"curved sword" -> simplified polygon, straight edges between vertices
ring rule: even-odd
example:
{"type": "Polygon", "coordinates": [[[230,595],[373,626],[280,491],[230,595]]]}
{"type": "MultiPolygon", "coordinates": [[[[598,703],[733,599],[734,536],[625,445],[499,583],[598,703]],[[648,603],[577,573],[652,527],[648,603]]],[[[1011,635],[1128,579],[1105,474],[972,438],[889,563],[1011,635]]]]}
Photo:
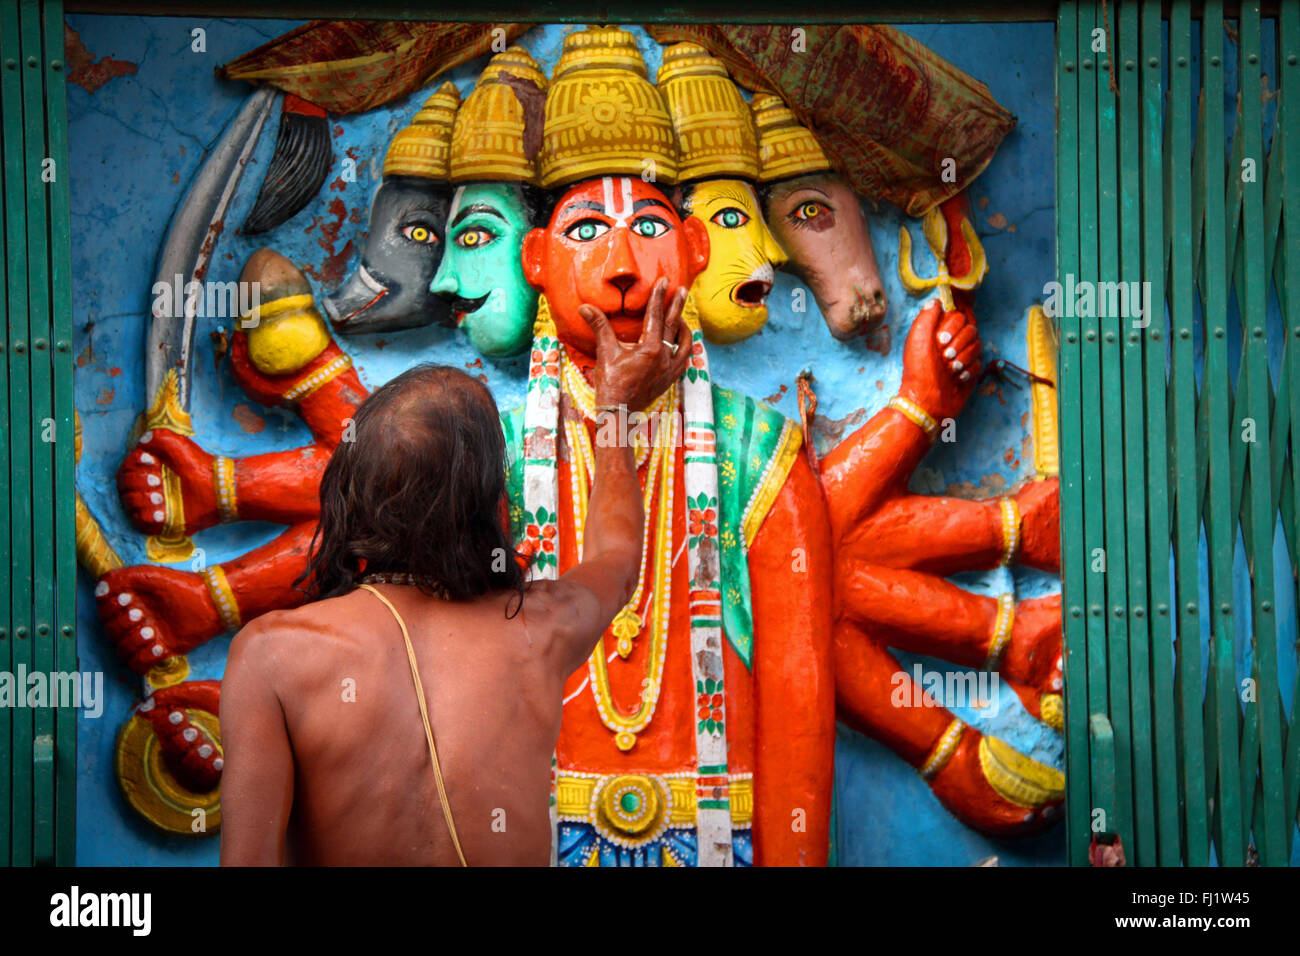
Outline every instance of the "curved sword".
{"type": "MultiPolygon", "coordinates": [[[[151,404],[142,421],[145,428],[166,427],[192,435],[189,414],[191,369],[197,313],[203,300],[202,286],[230,203],[278,93],[270,86],[256,88],[226,129],[217,145],[206,157],[185,198],[173,216],[159,256],[155,283],[151,288],[151,320],[147,332],[145,357],[146,393],[151,404]]],[[[188,559],[194,547],[184,534],[177,479],[163,467],[166,518],[164,534],[147,538],[146,554],[153,561],[176,561],[188,559]]]]}

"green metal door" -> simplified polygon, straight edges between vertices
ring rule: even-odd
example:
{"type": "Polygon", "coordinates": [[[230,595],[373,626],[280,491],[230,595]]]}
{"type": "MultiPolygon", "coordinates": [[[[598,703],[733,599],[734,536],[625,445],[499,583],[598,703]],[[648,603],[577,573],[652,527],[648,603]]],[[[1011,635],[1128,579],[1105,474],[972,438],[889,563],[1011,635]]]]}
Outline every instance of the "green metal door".
{"type": "Polygon", "coordinates": [[[9,678],[12,695],[0,709],[0,861],[18,865],[74,863],[76,712],[72,706],[58,707],[38,697],[27,675],[74,672],[77,666],[75,627],[74,437],[68,170],[62,2],[0,0],[0,104],[2,108],[3,228],[0,232],[0,285],[6,328],[0,343],[0,391],[7,403],[0,421],[0,536],[9,566],[0,578],[0,668],[9,678]]]}
{"type": "Polygon", "coordinates": [[[1059,317],[1063,543],[1063,582],[1066,646],[1067,812],[1070,862],[1085,865],[1094,833],[1119,834],[1130,865],[1242,865],[1255,856],[1267,866],[1290,860],[1300,786],[1300,736],[1284,709],[1278,673],[1294,670],[1297,501],[1300,476],[1300,338],[1300,0],[1281,0],[1276,19],[1262,20],[1259,3],[1241,5],[1238,19],[1226,21],[1222,2],[1197,3],[1197,20],[1188,0],[1097,3],[1083,0],[1058,7],[1058,280],[1065,288],[1059,317]]]}

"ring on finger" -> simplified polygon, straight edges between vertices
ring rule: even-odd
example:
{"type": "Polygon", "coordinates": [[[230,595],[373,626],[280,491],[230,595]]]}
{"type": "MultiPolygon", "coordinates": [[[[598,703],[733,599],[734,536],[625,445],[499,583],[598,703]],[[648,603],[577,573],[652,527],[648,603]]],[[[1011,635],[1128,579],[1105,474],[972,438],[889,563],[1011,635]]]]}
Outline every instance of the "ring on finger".
{"type": "Polygon", "coordinates": [[[665,339],[661,342],[670,349],[670,355],[675,356],[679,348],[679,343],[665,339]]]}

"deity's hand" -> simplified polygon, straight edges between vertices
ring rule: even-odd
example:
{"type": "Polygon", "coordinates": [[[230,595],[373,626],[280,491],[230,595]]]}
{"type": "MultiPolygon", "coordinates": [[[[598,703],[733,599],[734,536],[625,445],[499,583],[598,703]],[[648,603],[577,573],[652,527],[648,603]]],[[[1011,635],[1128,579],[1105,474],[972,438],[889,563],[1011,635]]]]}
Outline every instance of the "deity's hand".
{"type": "MultiPolygon", "coordinates": [[[[216,525],[220,521],[213,465],[214,457],[187,437],[167,429],[158,428],[144,432],[136,446],[128,453],[118,471],[117,482],[121,504],[132,522],[142,532],[155,535],[163,533],[169,516],[169,509],[180,509],[185,535],[216,525]],[[169,501],[165,469],[179,479],[179,500],[169,501]]],[[[230,481],[234,478],[231,464],[230,481]]]]}
{"type": "Polygon", "coordinates": [[[102,576],[95,589],[98,611],[104,632],[123,661],[136,673],[143,674],[165,659],[188,652],[212,636],[225,630],[203,577],[198,574],[152,565],[138,565],[116,569],[102,576]]]}
{"type": "Polygon", "coordinates": [[[1059,478],[1052,477],[1027,483],[1015,496],[1021,518],[1021,529],[1018,562],[1023,565],[1054,573],[1060,572],[1060,527],[1059,478]]]}
{"type": "Polygon", "coordinates": [[[1062,626],[1060,594],[1028,599],[1017,602],[1010,640],[999,670],[1007,677],[1030,687],[1039,694],[1060,694],[1062,690],[1062,626]]]}
{"type": "Polygon", "coordinates": [[[902,382],[899,395],[917,404],[936,420],[955,417],[968,399],[979,377],[981,349],[976,323],[960,311],[943,313],[937,300],[927,305],[917,316],[909,332],[904,349],[902,382]]]}
{"type": "Polygon", "coordinates": [[[147,697],[136,709],[136,713],[152,725],[164,760],[175,777],[187,788],[197,793],[207,793],[219,784],[224,763],[219,740],[212,737],[204,726],[191,720],[191,710],[203,710],[216,717],[219,706],[220,686],[218,681],[188,681],[177,685],[159,689],[147,697]]]}
{"type": "Polygon", "coordinates": [[[592,328],[596,338],[595,394],[597,406],[625,406],[629,412],[642,411],[684,373],[691,354],[691,330],[680,318],[687,291],[679,288],[665,311],[667,279],[660,279],[655,285],[647,305],[641,336],[636,343],[628,345],[619,342],[605,314],[592,305],[581,305],[579,312],[592,328]]]}

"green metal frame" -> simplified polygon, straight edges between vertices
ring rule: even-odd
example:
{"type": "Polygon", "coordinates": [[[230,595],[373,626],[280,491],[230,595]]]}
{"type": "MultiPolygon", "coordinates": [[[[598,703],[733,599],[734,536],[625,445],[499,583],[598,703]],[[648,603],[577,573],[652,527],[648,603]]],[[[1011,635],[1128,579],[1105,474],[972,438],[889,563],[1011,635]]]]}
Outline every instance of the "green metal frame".
{"type": "Polygon", "coordinates": [[[1270,123],[1260,96],[1239,96],[1235,117],[1225,118],[1226,72],[1236,54],[1237,90],[1260,90],[1265,61],[1260,3],[1234,4],[1235,34],[1228,36],[1223,2],[1062,2],[1058,17],[1058,272],[1083,280],[1149,282],[1153,315],[1061,320],[1062,541],[1084,541],[1084,548],[1063,548],[1069,860],[1084,865],[1090,840],[1099,829],[1120,836],[1130,865],[1243,865],[1255,854],[1264,865],[1285,865],[1290,857],[1300,791],[1300,732],[1284,713],[1278,683],[1278,637],[1296,633],[1296,621],[1278,622],[1274,559],[1275,528],[1284,531],[1294,583],[1297,569],[1300,415],[1300,181],[1295,154],[1300,124],[1283,122],[1300,98],[1300,0],[1273,4],[1277,109],[1270,123]],[[1249,621],[1251,681],[1238,684],[1238,615],[1249,621]],[[1270,337],[1266,317],[1269,289],[1275,287],[1283,312],[1282,335],[1270,337]],[[1240,319],[1241,355],[1234,371],[1229,346],[1234,302],[1240,319]],[[1234,603],[1243,556],[1249,573],[1250,601],[1234,603]],[[1270,376],[1269,354],[1283,358],[1277,383],[1270,376]],[[1199,21],[1200,49],[1193,51],[1194,13],[1199,21]]]}
{"type": "MultiPolygon", "coordinates": [[[[0,151],[3,155],[3,243],[1,247],[4,326],[0,382],[8,407],[0,419],[0,519],[10,564],[0,595],[0,668],[10,671],[74,671],[77,666],[75,635],[74,427],[72,385],[68,164],[62,4],[35,0],[0,0],[0,151]]],[[[12,865],[73,864],[75,857],[75,790],[76,714],[73,708],[0,709],[0,858],[12,865]]]]}

